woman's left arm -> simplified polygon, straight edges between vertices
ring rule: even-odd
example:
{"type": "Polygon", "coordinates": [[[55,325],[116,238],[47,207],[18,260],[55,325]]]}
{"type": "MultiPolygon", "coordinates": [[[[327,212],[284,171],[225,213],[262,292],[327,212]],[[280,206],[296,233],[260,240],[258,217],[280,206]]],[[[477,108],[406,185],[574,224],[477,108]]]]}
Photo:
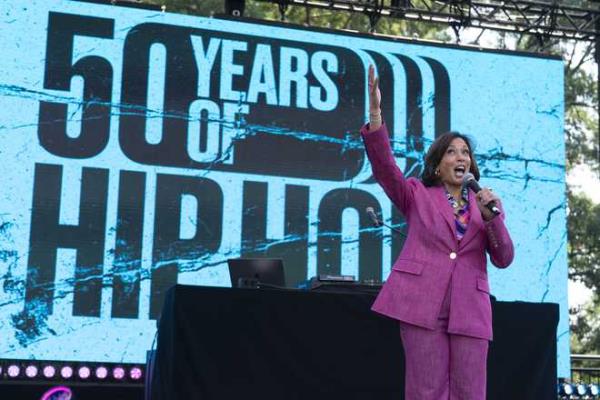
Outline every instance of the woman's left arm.
{"type": "Polygon", "coordinates": [[[488,239],[488,246],[487,251],[489,252],[492,263],[499,268],[505,268],[509,266],[513,260],[514,256],[514,248],[512,240],[508,231],[504,223],[504,212],[499,197],[494,194],[489,188],[483,188],[476,196],[478,207],[484,220],[485,229],[488,239]],[[494,214],[485,206],[493,200],[501,211],[499,215],[494,214]]]}

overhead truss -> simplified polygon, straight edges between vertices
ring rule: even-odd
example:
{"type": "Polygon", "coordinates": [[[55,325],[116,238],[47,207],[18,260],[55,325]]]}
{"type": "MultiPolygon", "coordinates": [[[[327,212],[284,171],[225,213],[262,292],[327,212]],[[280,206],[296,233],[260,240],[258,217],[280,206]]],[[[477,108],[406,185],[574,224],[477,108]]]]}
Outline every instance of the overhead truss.
{"type": "Polygon", "coordinates": [[[596,40],[600,24],[600,1],[589,1],[580,6],[568,5],[566,1],[488,0],[481,1],[461,0],[438,1],[426,0],[257,0],[278,4],[283,11],[289,5],[296,5],[342,11],[366,13],[370,18],[373,29],[381,16],[424,22],[448,24],[456,30],[466,27],[470,27],[523,34],[541,35],[542,37],[590,41],[596,40]]]}

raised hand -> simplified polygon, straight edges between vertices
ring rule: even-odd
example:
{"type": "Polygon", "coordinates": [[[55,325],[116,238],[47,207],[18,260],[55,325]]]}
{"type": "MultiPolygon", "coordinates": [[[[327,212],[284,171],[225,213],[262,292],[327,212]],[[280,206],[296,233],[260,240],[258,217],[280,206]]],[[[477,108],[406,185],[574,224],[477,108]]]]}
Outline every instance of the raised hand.
{"type": "Polygon", "coordinates": [[[374,66],[370,64],[368,74],[369,97],[370,113],[380,113],[381,94],[379,87],[379,77],[376,77],[375,74],[374,66]]]}
{"type": "Polygon", "coordinates": [[[374,65],[369,65],[368,78],[369,100],[369,131],[371,132],[377,130],[381,126],[382,122],[381,111],[380,107],[381,99],[381,93],[379,87],[379,78],[375,76],[374,65]]]}

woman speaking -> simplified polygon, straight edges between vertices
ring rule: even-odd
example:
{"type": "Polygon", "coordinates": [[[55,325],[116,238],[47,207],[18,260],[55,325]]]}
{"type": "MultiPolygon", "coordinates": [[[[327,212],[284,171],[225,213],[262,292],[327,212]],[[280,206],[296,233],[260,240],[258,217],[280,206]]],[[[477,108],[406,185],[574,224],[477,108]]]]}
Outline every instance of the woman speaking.
{"type": "Polygon", "coordinates": [[[486,396],[486,362],[489,342],[492,338],[491,309],[486,263],[486,251],[495,267],[505,268],[512,262],[514,253],[512,241],[504,224],[504,216],[499,199],[490,189],[484,188],[475,194],[463,186],[463,178],[468,172],[479,180],[479,172],[468,137],[456,132],[445,133],[435,140],[426,154],[424,171],[420,179],[405,178],[395,162],[391,149],[387,129],[381,118],[379,81],[370,65],[369,81],[370,121],[361,131],[374,176],[387,195],[404,216],[408,226],[408,234],[402,250],[372,308],[377,312],[398,320],[406,361],[405,400],[484,400],[486,396]],[[491,210],[494,203],[500,211],[499,215],[491,210]]]}

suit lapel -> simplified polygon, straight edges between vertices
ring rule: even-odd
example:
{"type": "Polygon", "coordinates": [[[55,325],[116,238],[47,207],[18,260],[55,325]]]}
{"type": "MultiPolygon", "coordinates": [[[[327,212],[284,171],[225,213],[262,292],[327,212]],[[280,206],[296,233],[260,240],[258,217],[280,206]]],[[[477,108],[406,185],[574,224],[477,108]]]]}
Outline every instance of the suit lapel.
{"type": "Polygon", "coordinates": [[[483,224],[481,213],[476,203],[476,198],[474,193],[469,190],[469,207],[470,219],[465,234],[460,242],[460,247],[463,247],[476,236],[480,228],[483,224]]]}
{"type": "Polygon", "coordinates": [[[446,194],[446,192],[443,186],[434,186],[432,188],[437,207],[437,209],[443,217],[451,231],[453,241],[456,241],[456,231],[455,220],[452,208],[449,203],[446,194]]]}

